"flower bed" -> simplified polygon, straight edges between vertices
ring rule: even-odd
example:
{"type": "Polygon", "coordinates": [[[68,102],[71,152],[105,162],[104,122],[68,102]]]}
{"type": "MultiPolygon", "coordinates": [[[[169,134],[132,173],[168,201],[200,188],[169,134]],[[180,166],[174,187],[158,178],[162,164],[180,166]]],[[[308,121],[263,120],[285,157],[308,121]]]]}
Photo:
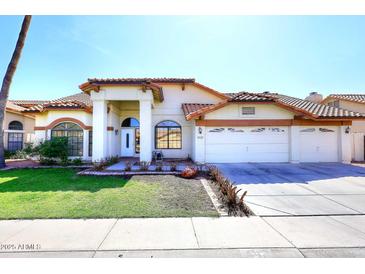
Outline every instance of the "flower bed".
{"type": "Polygon", "coordinates": [[[236,186],[228,179],[222,175],[222,174],[216,166],[208,166],[208,174],[215,187],[216,192],[218,197],[222,202],[222,203],[226,205],[228,209],[228,214],[232,216],[249,216],[254,214],[250,208],[245,204],[244,199],[248,191],[245,191],[240,197],[239,193],[241,189],[237,190],[237,186],[236,186]]]}

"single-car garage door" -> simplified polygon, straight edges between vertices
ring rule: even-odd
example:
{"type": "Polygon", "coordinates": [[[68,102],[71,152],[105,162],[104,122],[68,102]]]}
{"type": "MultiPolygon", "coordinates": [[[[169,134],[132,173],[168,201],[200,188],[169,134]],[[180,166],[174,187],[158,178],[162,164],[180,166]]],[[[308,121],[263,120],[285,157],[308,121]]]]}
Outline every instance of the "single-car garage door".
{"type": "Polygon", "coordinates": [[[215,163],[228,163],[251,162],[289,162],[289,142],[288,127],[206,127],[206,162],[215,163]]]}
{"type": "Polygon", "coordinates": [[[300,131],[300,162],[337,162],[339,158],[338,145],[338,135],[339,135],[337,127],[312,127],[303,127],[300,131]]]}

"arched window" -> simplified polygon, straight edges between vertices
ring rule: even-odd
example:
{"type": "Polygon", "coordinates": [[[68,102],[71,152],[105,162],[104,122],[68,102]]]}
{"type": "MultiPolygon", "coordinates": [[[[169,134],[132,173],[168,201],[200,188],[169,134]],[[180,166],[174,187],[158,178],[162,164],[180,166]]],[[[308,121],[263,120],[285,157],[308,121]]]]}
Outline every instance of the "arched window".
{"type": "Polygon", "coordinates": [[[182,147],[182,133],[181,126],[177,123],[173,121],[167,120],[168,121],[163,121],[159,123],[155,126],[155,148],[158,149],[181,149],[182,147]]]}
{"type": "Polygon", "coordinates": [[[8,131],[8,147],[7,149],[12,152],[14,152],[22,149],[23,147],[23,133],[21,132],[10,132],[13,131],[22,130],[23,130],[23,125],[21,122],[17,121],[13,121],[9,123],[8,128],[10,130],[11,130],[9,133],[8,131]]]}
{"type": "Polygon", "coordinates": [[[51,138],[58,137],[67,137],[68,139],[68,152],[69,156],[82,156],[83,154],[83,131],[81,127],[74,123],[66,122],[59,124],[52,129],[51,134],[51,138]]]}
{"type": "Polygon", "coordinates": [[[23,124],[21,122],[17,121],[13,121],[9,123],[8,129],[11,130],[23,130],[23,124]]]}
{"type": "Polygon", "coordinates": [[[121,127],[139,127],[139,121],[137,119],[133,118],[126,118],[122,123],[121,127]]]}

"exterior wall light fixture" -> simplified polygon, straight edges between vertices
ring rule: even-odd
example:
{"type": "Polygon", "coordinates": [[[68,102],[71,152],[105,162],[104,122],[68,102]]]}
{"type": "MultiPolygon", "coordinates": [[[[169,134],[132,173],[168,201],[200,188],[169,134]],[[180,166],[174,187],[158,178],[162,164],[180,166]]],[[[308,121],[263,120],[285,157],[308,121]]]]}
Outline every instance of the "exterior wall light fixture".
{"type": "Polygon", "coordinates": [[[348,125],[346,129],[345,128],[345,133],[348,134],[350,133],[350,127],[348,125]]]}
{"type": "Polygon", "coordinates": [[[199,134],[202,134],[202,130],[203,131],[201,127],[199,127],[198,130],[199,134]]]}

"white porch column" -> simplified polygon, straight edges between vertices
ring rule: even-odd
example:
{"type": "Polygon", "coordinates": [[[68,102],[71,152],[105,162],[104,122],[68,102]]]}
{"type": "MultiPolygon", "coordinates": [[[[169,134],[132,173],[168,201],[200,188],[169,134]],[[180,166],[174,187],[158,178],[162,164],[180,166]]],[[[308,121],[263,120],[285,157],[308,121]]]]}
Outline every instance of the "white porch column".
{"type": "Polygon", "coordinates": [[[93,140],[92,149],[93,147],[92,160],[95,161],[99,161],[103,159],[107,156],[107,100],[94,100],[93,103],[93,140]]]}
{"type": "Polygon", "coordinates": [[[151,161],[152,157],[152,101],[150,100],[139,100],[140,116],[140,161],[151,161]]]}
{"type": "Polygon", "coordinates": [[[196,126],[192,129],[195,131],[193,135],[194,140],[193,141],[194,153],[194,157],[193,157],[195,162],[204,163],[205,163],[205,136],[206,128],[203,126],[196,126]]]}
{"type": "Polygon", "coordinates": [[[89,138],[89,130],[83,130],[83,157],[81,157],[85,160],[88,160],[89,156],[88,154],[89,148],[88,150],[89,138]]]}
{"type": "Polygon", "coordinates": [[[339,128],[340,130],[339,137],[340,142],[339,146],[340,156],[340,161],[343,163],[351,163],[352,155],[352,148],[351,143],[352,145],[351,135],[349,131],[346,133],[348,126],[340,126],[339,128]]]}
{"type": "Polygon", "coordinates": [[[290,147],[289,161],[292,163],[299,163],[300,161],[300,127],[298,126],[292,126],[290,127],[289,128],[290,133],[289,137],[290,147]]]}

